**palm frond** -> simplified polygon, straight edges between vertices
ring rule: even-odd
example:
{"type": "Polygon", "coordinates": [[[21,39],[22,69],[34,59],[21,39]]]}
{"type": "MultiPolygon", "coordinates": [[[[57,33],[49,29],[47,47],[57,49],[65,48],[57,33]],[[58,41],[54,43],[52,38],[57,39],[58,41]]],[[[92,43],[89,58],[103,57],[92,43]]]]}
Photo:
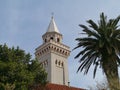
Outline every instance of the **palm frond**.
{"type": "Polygon", "coordinates": [[[84,68],[85,70],[84,74],[87,74],[90,67],[94,60],[96,60],[96,53],[94,53],[92,54],[82,62],[77,71],[78,73],[79,69],[81,71],[83,71],[84,68]]]}
{"type": "MultiPolygon", "coordinates": [[[[113,20],[112,27],[115,27],[116,27],[120,19],[120,16],[117,17],[117,18],[113,20]]],[[[115,28],[115,29],[116,29],[117,28],[115,28]]]]}
{"type": "Polygon", "coordinates": [[[96,38],[100,38],[99,34],[98,34],[95,32],[88,29],[83,29],[84,33],[85,31],[88,36],[92,36],[96,38]]]}
{"type": "Polygon", "coordinates": [[[104,16],[104,13],[101,13],[100,18],[100,23],[101,27],[105,30],[106,25],[107,21],[107,16],[104,16]]]}
{"type": "Polygon", "coordinates": [[[112,37],[114,38],[118,36],[119,34],[120,36],[120,30],[114,30],[112,37]]]}
{"type": "Polygon", "coordinates": [[[89,37],[83,37],[85,38],[80,38],[74,39],[81,42],[83,42],[81,41],[86,42],[87,41],[88,42],[92,42],[90,43],[98,41],[97,40],[97,39],[89,37]]]}
{"type": "Polygon", "coordinates": [[[93,78],[95,78],[96,73],[98,65],[99,65],[97,61],[94,69],[93,78]]]}
{"type": "Polygon", "coordinates": [[[84,54],[84,53],[92,48],[95,48],[93,46],[89,46],[85,48],[81,51],[75,56],[75,59],[79,57],[79,56],[84,54]]]}
{"type": "Polygon", "coordinates": [[[91,54],[95,51],[92,49],[87,51],[86,52],[81,58],[79,61],[80,62],[84,61],[84,60],[90,56],[90,54],[91,54]]]}
{"type": "Polygon", "coordinates": [[[87,21],[90,25],[88,26],[94,29],[92,30],[94,30],[98,32],[100,32],[98,30],[98,26],[93,20],[89,20],[87,21]]]}

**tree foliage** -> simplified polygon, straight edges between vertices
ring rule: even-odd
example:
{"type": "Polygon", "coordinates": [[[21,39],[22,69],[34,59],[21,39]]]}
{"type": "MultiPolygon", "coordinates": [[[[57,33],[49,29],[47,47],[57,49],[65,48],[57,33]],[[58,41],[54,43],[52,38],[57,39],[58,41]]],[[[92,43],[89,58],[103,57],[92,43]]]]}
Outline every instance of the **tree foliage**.
{"type": "Polygon", "coordinates": [[[105,14],[103,12],[100,16],[100,19],[97,25],[93,20],[89,20],[86,22],[90,25],[89,26],[83,25],[79,25],[83,30],[83,31],[86,36],[84,37],[77,38],[76,41],[78,41],[78,45],[74,48],[76,49],[79,48],[83,49],[75,56],[75,58],[79,58],[80,56],[80,65],[78,69],[78,71],[83,71],[84,69],[84,74],[87,74],[89,70],[90,66],[95,65],[93,74],[94,78],[97,70],[97,67],[100,66],[105,74],[109,83],[109,85],[112,81],[110,80],[115,80],[117,85],[119,81],[118,72],[118,65],[120,65],[120,29],[118,23],[120,19],[120,16],[114,19],[111,19],[107,20],[107,16],[103,15],[105,14]]]}
{"type": "Polygon", "coordinates": [[[0,45],[0,90],[28,90],[28,86],[30,85],[39,84],[46,84],[47,80],[47,75],[43,68],[42,68],[40,64],[37,60],[33,60],[32,61],[31,56],[28,52],[27,55],[24,50],[20,49],[19,47],[15,48],[14,47],[10,48],[5,44],[4,45],[0,45]],[[5,88],[9,88],[10,89],[5,89],[5,88]]]}

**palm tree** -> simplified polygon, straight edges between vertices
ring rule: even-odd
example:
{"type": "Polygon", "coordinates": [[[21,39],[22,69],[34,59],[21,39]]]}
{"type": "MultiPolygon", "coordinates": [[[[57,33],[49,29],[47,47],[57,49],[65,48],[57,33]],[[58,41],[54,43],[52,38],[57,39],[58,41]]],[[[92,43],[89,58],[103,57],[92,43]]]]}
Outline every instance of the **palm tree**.
{"type": "Polygon", "coordinates": [[[80,65],[77,71],[84,71],[84,74],[87,74],[89,70],[90,66],[94,65],[93,77],[95,77],[96,71],[98,66],[100,66],[105,74],[109,84],[110,88],[115,87],[110,83],[114,83],[111,81],[117,81],[113,84],[117,84],[119,85],[118,65],[120,65],[120,29],[118,25],[120,18],[120,16],[114,19],[111,19],[107,20],[107,16],[103,15],[105,14],[103,13],[100,14],[100,19],[97,25],[93,20],[89,20],[86,22],[90,25],[88,26],[79,24],[81,25],[79,25],[82,29],[83,27],[83,33],[81,33],[87,35],[84,37],[76,38],[76,41],[78,41],[78,43],[76,47],[73,49],[77,49],[79,48],[83,49],[75,56],[75,60],[76,58],[80,58],[79,63],[80,61],[80,65]]]}

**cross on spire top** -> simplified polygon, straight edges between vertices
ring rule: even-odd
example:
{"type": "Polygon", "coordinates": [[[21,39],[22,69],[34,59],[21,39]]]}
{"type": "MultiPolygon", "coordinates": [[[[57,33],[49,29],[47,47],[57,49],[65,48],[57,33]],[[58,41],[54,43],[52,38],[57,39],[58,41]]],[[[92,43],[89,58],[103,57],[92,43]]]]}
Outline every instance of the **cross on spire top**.
{"type": "Polygon", "coordinates": [[[52,19],[53,19],[54,13],[53,11],[51,14],[52,15],[52,19]]]}

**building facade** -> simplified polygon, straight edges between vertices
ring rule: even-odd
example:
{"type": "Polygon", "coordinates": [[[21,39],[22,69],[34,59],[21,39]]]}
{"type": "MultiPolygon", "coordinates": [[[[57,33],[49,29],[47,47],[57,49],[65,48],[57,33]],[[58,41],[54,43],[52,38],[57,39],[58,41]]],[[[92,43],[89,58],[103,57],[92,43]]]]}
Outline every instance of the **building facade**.
{"type": "Polygon", "coordinates": [[[55,22],[54,18],[52,17],[47,30],[45,34],[42,36],[43,42],[44,43],[37,48],[36,49],[35,55],[36,57],[45,69],[48,74],[48,78],[47,76],[49,83],[64,85],[68,85],[69,80],[68,69],[68,61],[67,59],[70,54],[70,50],[69,47],[63,44],[62,41],[63,38],[61,33],[59,31],[55,22]]]}

